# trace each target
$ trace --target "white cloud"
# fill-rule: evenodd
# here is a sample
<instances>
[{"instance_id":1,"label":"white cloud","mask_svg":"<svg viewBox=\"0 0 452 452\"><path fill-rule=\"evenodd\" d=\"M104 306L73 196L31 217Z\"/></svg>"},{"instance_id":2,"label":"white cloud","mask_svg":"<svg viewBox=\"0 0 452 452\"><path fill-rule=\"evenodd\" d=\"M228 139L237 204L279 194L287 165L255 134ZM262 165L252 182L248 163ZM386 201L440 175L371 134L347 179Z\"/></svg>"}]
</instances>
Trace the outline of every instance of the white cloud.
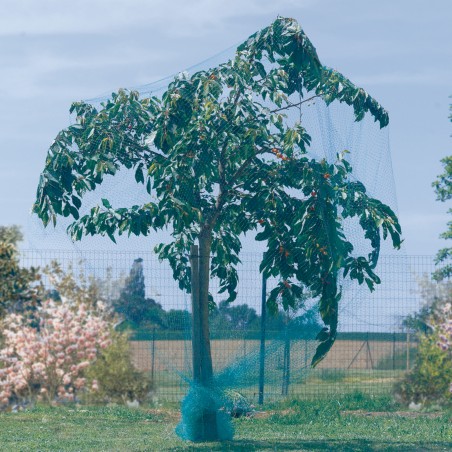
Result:
<instances>
[{"instance_id":1,"label":"white cloud","mask_svg":"<svg viewBox=\"0 0 452 452\"><path fill-rule=\"evenodd\" d=\"M94 54L81 57L72 58L70 54L65 54L54 52L30 53L17 60L15 64L11 64L2 68L0 95L24 99L41 95L59 95L58 89L66 90L67 82L64 78L64 74L69 72L80 73L87 71L93 72L110 70L114 71L115 67L120 68L124 66L124 62L119 59L117 55ZM127 52L127 66L143 65L161 57L160 53L150 51L145 53L129 48ZM52 89L49 89L49 84L42 81L53 77ZM96 86L95 80L93 80L90 89ZM87 94L81 92L80 95ZM103 79L100 83L105 82ZM106 88L105 84L102 89Z\"/></svg>"},{"instance_id":2,"label":"white cloud","mask_svg":"<svg viewBox=\"0 0 452 452\"><path fill-rule=\"evenodd\" d=\"M276 13L290 7L304 7L316 2L312 0L281 0L277 1L265 0L230 0L226 1L208 0L101 0L79 0L75 2L60 0L22 0L3 0L2 11L0 15L0 35L8 35L21 33L40 34L95 33L115 32L128 28L147 27L151 41L154 27L166 30L169 34L181 36L199 34L206 30L225 25L225 21L232 18L238 18L249 15L258 16Z\"/></svg>"},{"instance_id":3,"label":"white cloud","mask_svg":"<svg viewBox=\"0 0 452 452\"><path fill-rule=\"evenodd\" d=\"M124 85L138 85L157 80L160 74L170 75L173 71L171 61L180 61L180 53L189 54L199 52L204 35L210 35L209 42L204 43L207 50L212 43L212 37L222 41L224 46L232 45L260 26L267 24L268 20L258 19L266 15L273 17L290 7L303 8L314 0L249 0L245 1L231 0L227 2L212 0L79 0L75 3L62 0L2 0L0 11L0 40L3 44L0 55L4 63L0 80L0 93L3 97L22 99L46 95L52 97L59 96L68 89L76 96L88 97ZM249 23L243 36L240 32L231 35L229 28L232 24L244 19ZM207 55L195 56L187 64L194 64ZM213 45L210 55L224 48ZM93 76L88 85L82 82L89 75ZM80 83L76 83L75 74L80 74ZM119 79L114 77L122 72L123 76Z\"/></svg>"}]
</instances>

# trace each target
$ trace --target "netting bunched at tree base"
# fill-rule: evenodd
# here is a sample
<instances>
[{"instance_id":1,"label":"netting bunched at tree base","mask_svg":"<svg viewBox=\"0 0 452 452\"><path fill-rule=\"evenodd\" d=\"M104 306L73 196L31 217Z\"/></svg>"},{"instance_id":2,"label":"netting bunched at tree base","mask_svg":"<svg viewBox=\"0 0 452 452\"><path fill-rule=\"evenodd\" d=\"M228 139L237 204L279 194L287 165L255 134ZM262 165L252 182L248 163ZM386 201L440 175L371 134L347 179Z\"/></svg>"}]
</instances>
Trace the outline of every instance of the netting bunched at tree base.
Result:
<instances>
[{"instance_id":1,"label":"netting bunched at tree base","mask_svg":"<svg viewBox=\"0 0 452 452\"><path fill-rule=\"evenodd\" d=\"M339 305L346 278L365 284L371 291L381 281L375 272L383 239L390 238L393 246L399 249L401 230L394 210L368 191L378 192L379 174L386 166L373 164L387 158L366 147L366 139L355 140L355 149L341 147L341 137L356 133L362 138L370 129L375 135L389 123L388 114L377 101L338 72L323 65L310 41L295 20L280 17L268 27L250 36L227 61L190 74L186 72L146 90L121 90L100 102L74 102L70 111L76 115L75 123L59 133L49 150L33 210L45 225L56 222L58 216L69 217L68 232L75 242L91 235L107 236L114 242L123 234L149 236L166 229L168 239L154 248L160 259L169 262L180 289L192 295L193 370L190 389L182 405L182 419L177 431L182 437L196 441L231 438L233 433L229 414L225 407L225 389L245 384L246 377L238 362L214 375L211 355L208 316L215 301L209 289L210 279L219 280L219 293L226 293L228 303L237 297L238 272L243 239L250 236L265 246L260 270L265 277L278 279L266 300L269 311L295 308L299 300L307 297L317 305L324 326L318 333L311 363L313 367L323 359L334 343L337 333ZM99 199L100 185L120 171L133 172L136 185L135 192L145 193L145 202L131 206L117 205L120 198L109 192ZM353 129L359 121L366 125L360 129ZM367 162L359 157L368 154Z\"/></svg>"}]
</instances>

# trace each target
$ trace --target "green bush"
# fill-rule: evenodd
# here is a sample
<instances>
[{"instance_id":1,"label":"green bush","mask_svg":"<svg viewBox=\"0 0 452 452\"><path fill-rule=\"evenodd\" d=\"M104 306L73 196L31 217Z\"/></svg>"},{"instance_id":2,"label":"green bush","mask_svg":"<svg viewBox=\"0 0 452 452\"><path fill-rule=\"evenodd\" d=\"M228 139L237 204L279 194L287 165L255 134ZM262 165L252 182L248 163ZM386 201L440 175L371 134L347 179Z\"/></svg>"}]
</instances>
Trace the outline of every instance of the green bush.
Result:
<instances>
[{"instance_id":1,"label":"green bush","mask_svg":"<svg viewBox=\"0 0 452 452\"><path fill-rule=\"evenodd\" d=\"M449 351L442 350L437 344L438 338L436 333L432 333L427 335L421 335L418 350L414 367L406 376L403 380L395 385L394 392L395 396L404 403L409 404L410 402L421 403L425 405L433 404L452 405L452 393L450 392L452 379L452 360Z\"/></svg>"},{"instance_id":2,"label":"green bush","mask_svg":"<svg viewBox=\"0 0 452 452\"><path fill-rule=\"evenodd\" d=\"M233 417L236 418L244 416L251 416L254 412L254 406L250 402L244 395L237 391L230 389L224 390L224 407L225 411Z\"/></svg>"},{"instance_id":3,"label":"green bush","mask_svg":"<svg viewBox=\"0 0 452 452\"><path fill-rule=\"evenodd\" d=\"M92 380L97 382L98 390L90 394L91 401L100 402L105 402L124 403L135 400L142 402L146 400L153 389L153 383L148 374L141 372L134 368L130 358L130 353L127 334L116 332L112 334L112 344L103 351L100 356L88 370L88 377Z\"/></svg>"}]
</instances>

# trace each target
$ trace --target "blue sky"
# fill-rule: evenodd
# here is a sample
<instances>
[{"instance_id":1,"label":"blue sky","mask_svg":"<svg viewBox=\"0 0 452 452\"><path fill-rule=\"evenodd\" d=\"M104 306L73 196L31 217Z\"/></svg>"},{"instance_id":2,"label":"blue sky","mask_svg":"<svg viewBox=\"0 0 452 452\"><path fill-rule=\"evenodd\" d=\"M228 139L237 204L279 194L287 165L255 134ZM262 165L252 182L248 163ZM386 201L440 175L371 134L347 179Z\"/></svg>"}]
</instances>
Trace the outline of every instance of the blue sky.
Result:
<instances>
[{"instance_id":1,"label":"blue sky","mask_svg":"<svg viewBox=\"0 0 452 452\"><path fill-rule=\"evenodd\" d=\"M452 89L452 2L448 0L416 1L396 0L365 1L301 0L249 0L243 1L173 0L79 0L75 2L60 0L2 0L0 7L0 223L26 225L35 190L48 147L57 132L69 124L68 109L72 101L89 98L121 87L145 84L184 69L206 59L239 42L258 29L268 25L278 15L293 17L298 20L316 47L323 62L339 70L375 97L390 112L390 139L400 215L408 254L433 254L445 243L437 238L446 227L448 206L436 201L430 184L441 170L440 158L452 152L452 125L448 119Z\"/></svg>"}]
</instances>

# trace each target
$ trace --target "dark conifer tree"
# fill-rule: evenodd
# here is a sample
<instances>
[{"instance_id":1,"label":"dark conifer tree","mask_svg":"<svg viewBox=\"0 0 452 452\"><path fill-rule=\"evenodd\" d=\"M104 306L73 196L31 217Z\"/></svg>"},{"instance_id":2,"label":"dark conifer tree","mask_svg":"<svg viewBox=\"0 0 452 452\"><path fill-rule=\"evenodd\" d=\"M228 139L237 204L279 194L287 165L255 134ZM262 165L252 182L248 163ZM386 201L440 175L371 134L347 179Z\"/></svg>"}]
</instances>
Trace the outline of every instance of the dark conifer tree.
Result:
<instances>
[{"instance_id":1,"label":"dark conifer tree","mask_svg":"<svg viewBox=\"0 0 452 452\"><path fill-rule=\"evenodd\" d=\"M143 267L143 259L139 258L134 260L129 275L126 280L125 285L121 291L119 298L114 304L116 312L123 315L126 321L132 322L138 326L144 318L146 313L150 306L149 301L156 303L152 300L147 300L145 294L145 285Z\"/></svg>"}]
</instances>

